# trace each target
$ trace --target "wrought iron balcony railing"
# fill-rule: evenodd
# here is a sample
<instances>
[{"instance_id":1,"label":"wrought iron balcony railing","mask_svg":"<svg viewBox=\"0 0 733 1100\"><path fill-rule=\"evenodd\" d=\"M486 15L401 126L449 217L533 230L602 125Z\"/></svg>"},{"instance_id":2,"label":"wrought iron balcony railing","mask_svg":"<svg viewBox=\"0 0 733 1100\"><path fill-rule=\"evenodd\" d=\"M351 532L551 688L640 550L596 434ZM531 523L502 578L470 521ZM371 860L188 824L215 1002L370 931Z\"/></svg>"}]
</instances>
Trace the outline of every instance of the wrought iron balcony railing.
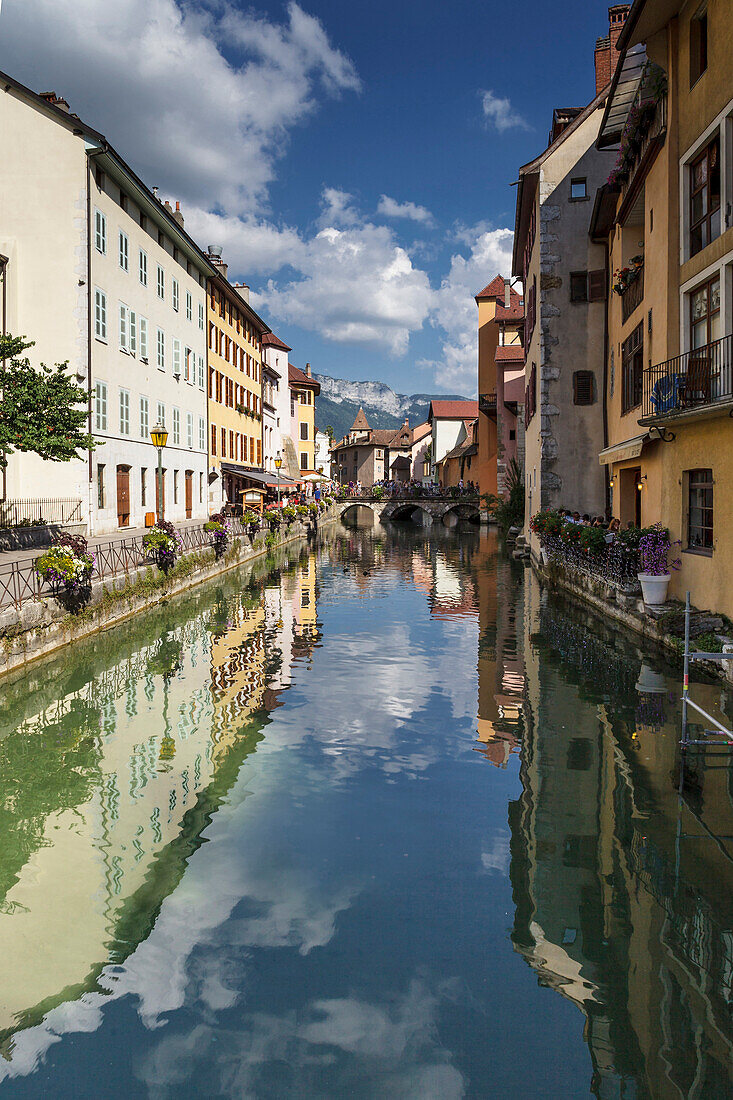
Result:
<instances>
[{"instance_id":1,"label":"wrought iron balcony railing","mask_svg":"<svg viewBox=\"0 0 733 1100\"><path fill-rule=\"evenodd\" d=\"M625 323L642 301L644 296L644 268L642 266L637 277L627 288L622 295L622 321Z\"/></svg>"},{"instance_id":2,"label":"wrought iron balcony railing","mask_svg":"<svg viewBox=\"0 0 733 1100\"><path fill-rule=\"evenodd\" d=\"M479 394L479 410L488 415L496 415L497 409L497 396L495 391L491 393L483 394Z\"/></svg>"},{"instance_id":3,"label":"wrought iron balcony railing","mask_svg":"<svg viewBox=\"0 0 733 1100\"><path fill-rule=\"evenodd\" d=\"M654 421L678 415L703 407L713 407L718 403L733 403L733 334L643 370L642 421Z\"/></svg>"}]
</instances>

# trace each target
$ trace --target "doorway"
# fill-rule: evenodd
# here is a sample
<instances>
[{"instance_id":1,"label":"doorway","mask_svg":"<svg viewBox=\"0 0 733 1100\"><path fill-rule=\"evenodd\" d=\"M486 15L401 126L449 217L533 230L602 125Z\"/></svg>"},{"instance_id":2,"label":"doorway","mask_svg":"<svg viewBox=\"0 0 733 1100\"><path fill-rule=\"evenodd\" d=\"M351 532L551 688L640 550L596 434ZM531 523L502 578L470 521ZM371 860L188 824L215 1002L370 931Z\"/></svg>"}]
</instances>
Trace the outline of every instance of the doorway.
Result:
<instances>
[{"instance_id":1,"label":"doorway","mask_svg":"<svg viewBox=\"0 0 733 1100\"><path fill-rule=\"evenodd\" d=\"M193 497L193 470L185 470L185 513L186 519L192 519Z\"/></svg>"},{"instance_id":2,"label":"doorway","mask_svg":"<svg viewBox=\"0 0 733 1100\"><path fill-rule=\"evenodd\" d=\"M638 486L641 485L641 467L620 469L620 518L622 527L626 527L630 521L638 527L642 527L642 493Z\"/></svg>"},{"instance_id":3,"label":"doorway","mask_svg":"<svg viewBox=\"0 0 733 1100\"><path fill-rule=\"evenodd\" d=\"M130 466L126 465L117 465L117 503L118 527L128 527L130 523Z\"/></svg>"}]
</instances>

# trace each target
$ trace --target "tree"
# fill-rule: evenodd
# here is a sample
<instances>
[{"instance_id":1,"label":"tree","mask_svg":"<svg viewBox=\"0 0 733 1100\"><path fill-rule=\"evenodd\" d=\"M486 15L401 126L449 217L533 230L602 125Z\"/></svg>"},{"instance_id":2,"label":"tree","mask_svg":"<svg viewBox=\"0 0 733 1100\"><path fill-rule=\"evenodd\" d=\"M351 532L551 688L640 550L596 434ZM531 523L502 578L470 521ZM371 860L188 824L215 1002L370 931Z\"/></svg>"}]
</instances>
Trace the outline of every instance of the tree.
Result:
<instances>
[{"instance_id":1,"label":"tree","mask_svg":"<svg viewBox=\"0 0 733 1100\"><path fill-rule=\"evenodd\" d=\"M334 433L333 428L329 423L325 428L325 433L328 437L330 442L333 443L333 437Z\"/></svg>"},{"instance_id":2,"label":"tree","mask_svg":"<svg viewBox=\"0 0 733 1100\"><path fill-rule=\"evenodd\" d=\"M0 405L0 468L6 467L9 455L15 451L36 453L42 458L58 462L67 462L80 456L79 451L95 449L95 442L86 430L88 391L69 376L66 363L35 368L23 353L35 345L24 337L0 336L0 387L2 394Z\"/></svg>"}]
</instances>

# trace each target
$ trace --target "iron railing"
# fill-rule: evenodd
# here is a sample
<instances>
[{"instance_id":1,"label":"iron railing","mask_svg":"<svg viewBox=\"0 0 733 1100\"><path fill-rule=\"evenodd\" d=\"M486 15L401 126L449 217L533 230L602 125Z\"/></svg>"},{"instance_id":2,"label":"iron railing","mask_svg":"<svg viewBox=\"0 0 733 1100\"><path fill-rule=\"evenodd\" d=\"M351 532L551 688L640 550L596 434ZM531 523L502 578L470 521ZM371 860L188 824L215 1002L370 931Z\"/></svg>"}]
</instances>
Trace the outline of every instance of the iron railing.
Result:
<instances>
[{"instance_id":1,"label":"iron railing","mask_svg":"<svg viewBox=\"0 0 733 1100\"><path fill-rule=\"evenodd\" d=\"M646 369L643 373L642 420L666 419L670 414L680 414L692 409L733 400L733 334L725 337Z\"/></svg>"},{"instance_id":2,"label":"iron railing","mask_svg":"<svg viewBox=\"0 0 733 1100\"><path fill-rule=\"evenodd\" d=\"M83 523L82 501L78 499L47 498L49 499L10 500L0 501L0 528L8 528L45 525L54 526L62 526Z\"/></svg>"},{"instance_id":3,"label":"iron railing","mask_svg":"<svg viewBox=\"0 0 733 1100\"><path fill-rule=\"evenodd\" d=\"M123 573L128 573L153 561L143 545L143 534L123 539L93 543L89 548L95 559L93 574L93 579L102 579ZM51 591L50 586L36 575L34 559L30 561L18 561L0 562L0 608L6 608L12 605L17 609L26 601L40 598ZM184 552L211 547L211 535L204 530L204 523L178 528ZM236 519L229 519L231 535L237 537L250 535L249 529Z\"/></svg>"},{"instance_id":4,"label":"iron railing","mask_svg":"<svg viewBox=\"0 0 733 1100\"><path fill-rule=\"evenodd\" d=\"M598 553L590 553L575 545L567 543L557 536L543 535L541 543L549 561L624 588L638 587L638 574L640 570L638 550L630 549L619 539L610 542L605 550Z\"/></svg>"},{"instance_id":5,"label":"iron railing","mask_svg":"<svg viewBox=\"0 0 733 1100\"><path fill-rule=\"evenodd\" d=\"M495 415L497 411L497 397L496 392L479 394L478 403L479 411L489 415Z\"/></svg>"},{"instance_id":6,"label":"iron railing","mask_svg":"<svg viewBox=\"0 0 733 1100\"><path fill-rule=\"evenodd\" d=\"M625 323L641 303L644 296L644 267L642 266L636 278L626 289L622 295L622 321Z\"/></svg>"}]
</instances>

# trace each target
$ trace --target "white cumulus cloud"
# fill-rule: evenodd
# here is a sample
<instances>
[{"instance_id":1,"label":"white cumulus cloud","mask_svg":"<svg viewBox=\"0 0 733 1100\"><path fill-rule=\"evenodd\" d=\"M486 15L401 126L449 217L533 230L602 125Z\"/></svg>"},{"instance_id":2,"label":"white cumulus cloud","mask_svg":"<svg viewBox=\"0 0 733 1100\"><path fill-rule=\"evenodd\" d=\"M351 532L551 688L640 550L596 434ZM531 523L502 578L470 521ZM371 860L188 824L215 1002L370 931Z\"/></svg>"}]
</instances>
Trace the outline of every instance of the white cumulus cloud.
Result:
<instances>
[{"instance_id":1,"label":"white cumulus cloud","mask_svg":"<svg viewBox=\"0 0 733 1100\"><path fill-rule=\"evenodd\" d=\"M383 194L380 198L376 212L384 217L409 219L429 227L434 224L433 216L427 208L409 201L401 203L390 197Z\"/></svg>"},{"instance_id":2,"label":"white cumulus cloud","mask_svg":"<svg viewBox=\"0 0 733 1100\"><path fill-rule=\"evenodd\" d=\"M490 90L481 92L483 112L485 117L498 131L502 133L512 128L530 129L529 125L521 115L513 108L509 99L498 96Z\"/></svg>"},{"instance_id":3,"label":"white cumulus cloud","mask_svg":"<svg viewBox=\"0 0 733 1100\"><path fill-rule=\"evenodd\" d=\"M37 90L55 89L85 121L102 131L147 181L174 197L209 209L218 207L234 214L253 214L264 206L277 161L284 151L289 131L315 110L318 97L359 90L360 82L351 60L331 45L321 23L292 1L281 24L241 9L231 0L119 0L17 0L4 6L0 20L0 66Z\"/></svg>"}]
</instances>

